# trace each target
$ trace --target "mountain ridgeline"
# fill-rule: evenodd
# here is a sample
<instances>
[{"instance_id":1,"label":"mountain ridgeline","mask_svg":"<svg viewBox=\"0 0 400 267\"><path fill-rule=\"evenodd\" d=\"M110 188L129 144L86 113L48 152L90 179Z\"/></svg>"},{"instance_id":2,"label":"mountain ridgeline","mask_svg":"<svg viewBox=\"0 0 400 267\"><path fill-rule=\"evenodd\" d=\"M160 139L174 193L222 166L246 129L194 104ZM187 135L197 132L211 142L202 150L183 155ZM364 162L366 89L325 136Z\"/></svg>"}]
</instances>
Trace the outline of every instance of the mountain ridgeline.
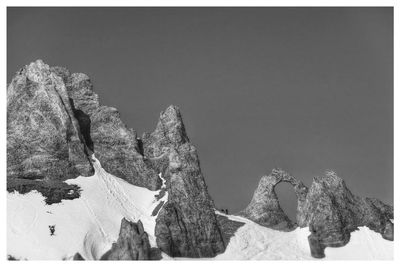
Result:
<instances>
[{"instance_id":1,"label":"mountain ridgeline","mask_svg":"<svg viewBox=\"0 0 400 267\"><path fill-rule=\"evenodd\" d=\"M40 192L46 199L47 204L57 203L64 199L80 198L79 188L63 181L81 176L88 177L94 175L93 154L105 171L123 179L131 184L153 190L160 190L165 178L168 198L156 213L155 236L158 249L172 257L213 257L225 251L229 238L242 224L234 223L223 216L216 214L214 204L208 193L196 150L187 136L180 111L176 106L169 106L161 115L153 133L145 133L140 137L123 123L117 110L100 104L99 99L88 76L81 73L72 73L64 67L51 67L38 59L18 71L7 88L7 188L9 192L17 191L23 194L33 190ZM319 258L324 257L324 248L343 246L350 240L350 233L360 226L366 226L379 233L387 240L393 240L393 207L385 204L377 199L360 197L352 194L342 179L332 172L328 172L324 177L314 179L310 188L283 170L274 169L270 175L263 176L248 207L238 214L268 228L283 231L290 231L297 227L309 227L311 233L308 239L312 256ZM132 222L122 219L119 239L102 258L110 260L127 259L156 259L149 245L148 237L140 222ZM274 187L281 182L287 182L293 186L298 199L296 222L292 222L280 207ZM74 259L82 259L79 253Z\"/></svg>"}]
</instances>

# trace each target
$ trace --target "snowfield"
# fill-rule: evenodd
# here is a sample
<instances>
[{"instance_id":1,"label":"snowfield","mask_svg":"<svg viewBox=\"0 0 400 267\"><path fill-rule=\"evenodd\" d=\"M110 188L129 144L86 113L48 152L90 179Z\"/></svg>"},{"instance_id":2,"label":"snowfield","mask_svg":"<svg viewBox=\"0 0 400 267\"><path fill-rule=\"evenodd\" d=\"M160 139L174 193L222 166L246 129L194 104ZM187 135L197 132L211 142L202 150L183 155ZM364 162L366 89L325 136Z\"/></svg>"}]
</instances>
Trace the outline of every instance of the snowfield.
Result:
<instances>
[{"instance_id":1,"label":"snowfield","mask_svg":"<svg viewBox=\"0 0 400 267\"><path fill-rule=\"evenodd\" d=\"M238 216L228 215L218 212L218 214L226 216L232 220L245 223L246 224L239 228L231 239L225 253L217 255L215 259L228 260L321 260L311 257L308 241L308 236L310 233L308 227L302 228L297 228L290 232L284 232L278 231L261 226L247 219ZM381 235L365 227L360 227L360 230L352 232L350 241L346 246L338 248L326 248L325 253L326 257L322 260L393 260L393 250L394 242L383 239Z\"/></svg>"},{"instance_id":2,"label":"snowfield","mask_svg":"<svg viewBox=\"0 0 400 267\"><path fill-rule=\"evenodd\" d=\"M155 207L162 201L167 201L168 196L167 192L158 202L155 197L160 191L152 191L145 188L134 186L106 172L101 167L99 162L94 158L95 175L88 177L79 177L65 182L79 185L82 189L80 198L69 200L64 200L60 203L50 205L46 205L43 196L35 190L23 195L16 193L7 193L7 246L8 254L20 259L39 260L71 259L77 251L86 259L99 259L111 246L118 238L121 221L123 217L135 222L140 219L144 226L145 230L149 235L149 240L152 247L156 245L154 234L156 216L150 216ZM55 225L54 237L50 235L49 225Z\"/></svg>"},{"instance_id":3,"label":"snowfield","mask_svg":"<svg viewBox=\"0 0 400 267\"><path fill-rule=\"evenodd\" d=\"M101 167L99 162L94 158L95 175L88 177L80 177L65 181L70 184L76 184L82 189L80 198L69 200L64 200L59 204L46 205L43 197L40 193L33 191L23 195L16 192L7 194L7 253L18 259L37 260L70 260L77 251L86 259L91 260L99 259L111 246L118 237L122 217L135 222L140 219L143 223L145 230L149 236L151 247L156 246L154 230L156 216L151 216L152 212L161 201L167 202L168 196L167 192L158 202L155 197L159 192L132 185L119 178L107 173ZM291 232L282 232L263 227L247 219L237 216L223 214L216 211L220 215L227 216L229 219L245 223L230 240L225 252L211 259L222 260L313 260L310 254L307 238L309 234L308 228L298 228ZM362 226L359 231L353 232L349 244L340 248L325 248L326 260L369 259L389 260L393 259L393 242L385 240L378 234ZM49 226L55 225L54 236L50 235ZM173 259L162 253L163 259Z\"/></svg>"}]
</instances>

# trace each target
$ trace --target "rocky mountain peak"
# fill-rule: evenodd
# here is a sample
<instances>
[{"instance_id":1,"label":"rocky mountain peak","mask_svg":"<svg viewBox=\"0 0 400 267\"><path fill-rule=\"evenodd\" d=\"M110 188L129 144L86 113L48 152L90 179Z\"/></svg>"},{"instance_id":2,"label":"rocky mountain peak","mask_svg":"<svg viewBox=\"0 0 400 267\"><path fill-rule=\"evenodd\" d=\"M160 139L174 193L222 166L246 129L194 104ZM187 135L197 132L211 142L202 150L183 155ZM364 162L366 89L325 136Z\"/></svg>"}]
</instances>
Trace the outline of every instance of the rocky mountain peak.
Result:
<instances>
[{"instance_id":1,"label":"rocky mountain peak","mask_svg":"<svg viewBox=\"0 0 400 267\"><path fill-rule=\"evenodd\" d=\"M150 134L144 134L142 139L144 155L151 162L167 181L168 201L160 211L156 221L155 233L158 247L169 255L175 257L211 257L223 251L225 247L223 238L214 210L214 204L209 194L201 171L196 149L189 141L179 108L175 106L169 106L161 115L155 131Z\"/></svg>"},{"instance_id":2,"label":"rocky mountain peak","mask_svg":"<svg viewBox=\"0 0 400 267\"><path fill-rule=\"evenodd\" d=\"M279 201L273 188L280 182L287 182L292 185L297 196L297 224L301 227L309 227L311 233L309 240L312 256L319 258L324 257L324 251L325 247L338 247L343 246L349 242L350 238L350 233L361 226L366 226L375 231L381 233L382 237L389 240L393 240L393 207L385 204L377 199L356 196L348 189L344 180L333 171L326 171L323 177L315 177L309 189L303 185L303 183L281 169L273 169L270 175L262 177L250 203L246 209L239 213L239 214L252 220L264 226L279 230L290 230L293 225L279 206Z\"/></svg>"},{"instance_id":3,"label":"rocky mountain peak","mask_svg":"<svg viewBox=\"0 0 400 267\"><path fill-rule=\"evenodd\" d=\"M64 67L51 67L41 60L36 60L23 68L16 74L8 87L7 94L7 115L8 177L21 178L26 179L30 177L34 179L43 178L51 180L64 180L82 175L87 176L94 172L90 157L93 152L107 172L127 180L133 184L146 187L154 190L160 187L161 182L156 172L145 163L143 157L140 153L135 133L126 127L115 108L100 106L98 96L93 90L93 86L88 75L81 73L72 73Z\"/></svg>"},{"instance_id":4,"label":"rocky mountain peak","mask_svg":"<svg viewBox=\"0 0 400 267\"><path fill-rule=\"evenodd\" d=\"M165 111L160 113L160 118L155 131L155 134L163 135L166 140L170 143L177 144L181 144L189 141L180 111L178 107L171 105Z\"/></svg>"},{"instance_id":5,"label":"rocky mountain peak","mask_svg":"<svg viewBox=\"0 0 400 267\"><path fill-rule=\"evenodd\" d=\"M67 90L62 78L52 71L50 67L41 60L37 60L24 67L14 77L8 87L7 94L7 155L8 161L7 170L8 178L63 180L76 177L80 175L87 176L93 174L94 170L91 164L87 148L80 130L79 123L74 115L74 111L69 100Z\"/></svg>"},{"instance_id":6,"label":"rocky mountain peak","mask_svg":"<svg viewBox=\"0 0 400 267\"><path fill-rule=\"evenodd\" d=\"M313 178L313 184L317 184L326 187L333 187L340 188L344 190L347 189L346 183L345 182L342 178L338 176L336 172L332 170L326 170L323 176L318 176Z\"/></svg>"},{"instance_id":7,"label":"rocky mountain peak","mask_svg":"<svg viewBox=\"0 0 400 267\"><path fill-rule=\"evenodd\" d=\"M51 72L50 69L49 65L45 64L42 60L39 59L35 61L26 66L25 70L25 74L28 79L34 82L41 83L45 83L48 79Z\"/></svg>"}]
</instances>

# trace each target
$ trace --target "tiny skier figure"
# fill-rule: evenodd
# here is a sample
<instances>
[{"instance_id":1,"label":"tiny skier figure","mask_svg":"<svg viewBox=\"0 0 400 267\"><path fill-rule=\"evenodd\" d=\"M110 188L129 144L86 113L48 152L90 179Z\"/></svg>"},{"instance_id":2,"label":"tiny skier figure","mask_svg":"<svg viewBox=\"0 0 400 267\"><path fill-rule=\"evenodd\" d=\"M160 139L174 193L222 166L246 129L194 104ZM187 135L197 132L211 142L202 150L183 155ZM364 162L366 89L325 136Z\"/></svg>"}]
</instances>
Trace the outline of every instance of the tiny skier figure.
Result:
<instances>
[{"instance_id":1,"label":"tiny skier figure","mask_svg":"<svg viewBox=\"0 0 400 267\"><path fill-rule=\"evenodd\" d=\"M55 225L49 225L50 235L53 236L54 236L55 230Z\"/></svg>"}]
</instances>

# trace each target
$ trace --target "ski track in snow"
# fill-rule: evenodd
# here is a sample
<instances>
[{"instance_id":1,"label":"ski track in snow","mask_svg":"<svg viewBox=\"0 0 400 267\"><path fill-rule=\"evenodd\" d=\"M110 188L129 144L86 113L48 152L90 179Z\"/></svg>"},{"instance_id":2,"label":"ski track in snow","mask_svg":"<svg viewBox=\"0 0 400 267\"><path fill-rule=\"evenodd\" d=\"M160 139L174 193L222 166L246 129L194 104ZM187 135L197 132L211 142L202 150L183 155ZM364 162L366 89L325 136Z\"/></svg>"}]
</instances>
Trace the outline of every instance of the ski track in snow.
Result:
<instances>
[{"instance_id":1,"label":"ski track in snow","mask_svg":"<svg viewBox=\"0 0 400 267\"><path fill-rule=\"evenodd\" d=\"M160 201L167 201L167 194L157 202L155 197L161 190L154 191L132 185L123 180L105 172L105 171L94 157L95 176L87 177L79 177L65 181L71 184L77 184L82 189L80 198L69 200L64 200L60 203L46 205L43 196L35 190L23 195L16 192L7 194L7 253L21 259L45 260L58 259L71 259L76 252L80 252L85 259L99 259L111 246L118 238L121 220L124 217L135 222L140 219L149 237L150 245L157 246L154 235L155 221L156 217L150 215ZM55 225L55 236L50 236L48 225Z\"/></svg>"},{"instance_id":2,"label":"ski track in snow","mask_svg":"<svg viewBox=\"0 0 400 267\"><path fill-rule=\"evenodd\" d=\"M137 209L131 202L127 196L124 190L116 180L116 179L112 177L101 168L100 164L97 159L95 159L94 166L97 174L100 179L102 185L104 190L112 196L112 200L115 200L118 205L119 205L125 216L128 220L136 222L140 218L136 218L132 215L142 214L142 212Z\"/></svg>"},{"instance_id":3,"label":"ski track in snow","mask_svg":"<svg viewBox=\"0 0 400 267\"><path fill-rule=\"evenodd\" d=\"M102 226L102 225L96 214L92 209L88 203L88 201L84 198L82 198L82 201L84 205L89 212L95 223L100 231L102 235L107 241L111 241L111 240L108 234L107 234Z\"/></svg>"},{"instance_id":4,"label":"ski track in snow","mask_svg":"<svg viewBox=\"0 0 400 267\"><path fill-rule=\"evenodd\" d=\"M80 198L72 200L64 200L60 203L50 205L46 205L43 197L40 193L33 191L23 195L16 192L7 194L7 250L8 254L20 259L44 260L71 259L77 251L86 259L92 260L100 258L118 238L121 220L124 216L129 220L134 221L141 220L145 229L149 236L149 240L152 247L157 246L154 232L156 216L151 216L152 211L161 201L168 202L168 191L158 202L155 197L160 191L153 191L132 185L119 178L107 173L101 166L98 160L93 156L95 171L95 175L91 177L80 177L65 181L71 184L77 184L82 189ZM309 234L308 228L298 228L290 232L282 232L263 227L249 220L239 216L228 215L215 211L220 215L225 216L232 220L244 223L231 238L225 252L213 258L208 258L203 260L314 260L311 256L307 238ZM360 226L360 230L352 233L350 242L345 247L325 249L326 260L367 259L393 259L393 242L385 240L379 234ZM163 260L184 260L188 258L172 258L162 252ZM55 236L50 236L48 225L55 225ZM166 187L166 182L160 172L159 176L162 181L162 189Z\"/></svg>"}]
</instances>

